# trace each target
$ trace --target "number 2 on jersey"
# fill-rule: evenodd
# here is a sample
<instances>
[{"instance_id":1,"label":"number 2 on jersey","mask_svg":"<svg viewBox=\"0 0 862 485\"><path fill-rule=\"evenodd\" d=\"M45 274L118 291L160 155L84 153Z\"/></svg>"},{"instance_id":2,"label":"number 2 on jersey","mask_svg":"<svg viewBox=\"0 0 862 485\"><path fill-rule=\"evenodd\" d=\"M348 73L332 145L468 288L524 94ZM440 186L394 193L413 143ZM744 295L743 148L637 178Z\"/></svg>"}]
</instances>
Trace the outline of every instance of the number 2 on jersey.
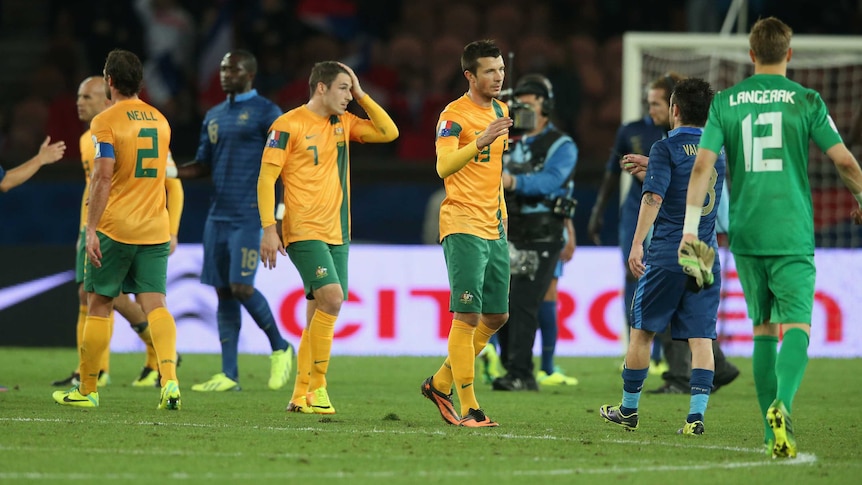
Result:
<instances>
[{"instance_id":1,"label":"number 2 on jersey","mask_svg":"<svg viewBox=\"0 0 862 485\"><path fill-rule=\"evenodd\" d=\"M158 146L158 132L156 128L141 128L138 134L138 138L149 138L153 141L151 148L139 148L137 151L137 156L135 170L135 178L156 178L158 172L157 168L143 168L143 161L145 158L152 159L158 158L159 151Z\"/></svg>"},{"instance_id":2,"label":"number 2 on jersey","mask_svg":"<svg viewBox=\"0 0 862 485\"><path fill-rule=\"evenodd\" d=\"M745 168L745 172L770 172L783 170L783 159L764 159L764 149L782 148L782 112L766 112L758 115L752 124L752 114L748 114L742 121L742 138ZM753 125L767 125L771 127L771 134L764 136L753 136Z\"/></svg>"}]
</instances>

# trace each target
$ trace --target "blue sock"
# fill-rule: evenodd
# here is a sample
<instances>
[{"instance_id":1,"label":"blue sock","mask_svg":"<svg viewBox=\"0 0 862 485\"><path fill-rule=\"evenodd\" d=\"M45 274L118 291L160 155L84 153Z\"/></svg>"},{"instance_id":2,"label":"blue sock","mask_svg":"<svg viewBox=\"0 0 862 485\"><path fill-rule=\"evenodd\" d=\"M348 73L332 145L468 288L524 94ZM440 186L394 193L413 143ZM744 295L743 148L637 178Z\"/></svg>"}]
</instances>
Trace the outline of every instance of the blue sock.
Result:
<instances>
[{"instance_id":1,"label":"blue sock","mask_svg":"<svg viewBox=\"0 0 862 485\"><path fill-rule=\"evenodd\" d=\"M238 341L241 324L240 304L238 300L231 298L229 299L219 299L217 310L217 322L221 347L222 367L222 371L228 378L238 381Z\"/></svg>"},{"instance_id":2,"label":"blue sock","mask_svg":"<svg viewBox=\"0 0 862 485\"><path fill-rule=\"evenodd\" d=\"M541 333L541 370L550 375L554 373L554 361L555 347L558 335L557 318L557 301L543 301L540 305L538 313L538 320Z\"/></svg>"},{"instance_id":3,"label":"blue sock","mask_svg":"<svg viewBox=\"0 0 862 485\"><path fill-rule=\"evenodd\" d=\"M643 369L634 369L624 368L622 372L623 384L623 396L620 410L623 415L629 415L637 411L642 388L648 373L648 367Z\"/></svg>"},{"instance_id":4,"label":"blue sock","mask_svg":"<svg viewBox=\"0 0 862 485\"><path fill-rule=\"evenodd\" d=\"M287 341L281 335L271 310L265 298L259 290L255 289L251 297L241 302L257 324L264 332L268 338L273 351L282 350L286 350L288 347Z\"/></svg>"},{"instance_id":5,"label":"blue sock","mask_svg":"<svg viewBox=\"0 0 862 485\"><path fill-rule=\"evenodd\" d=\"M702 421L706 410L714 378L714 371L700 368L692 369L690 381L691 391L690 406L690 410L686 420L688 422Z\"/></svg>"}]
</instances>

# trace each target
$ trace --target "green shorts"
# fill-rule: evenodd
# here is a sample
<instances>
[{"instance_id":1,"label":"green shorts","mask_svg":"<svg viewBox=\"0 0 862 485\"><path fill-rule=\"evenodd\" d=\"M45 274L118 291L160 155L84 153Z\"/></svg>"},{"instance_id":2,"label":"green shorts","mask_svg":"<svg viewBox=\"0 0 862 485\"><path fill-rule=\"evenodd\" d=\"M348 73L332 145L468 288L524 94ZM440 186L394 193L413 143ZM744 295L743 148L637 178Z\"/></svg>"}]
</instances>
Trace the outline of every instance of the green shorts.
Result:
<instances>
[{"instance_id":1,"label":"green shorts","mask_svg":"<svg viewBox=\"0 0 862 485\"><path fill-rule=\"evenodd\" d=\"M167 261L170 249L170 242L150 245L127 244L116 241L101 233L97 233L99 239L102 256L101 267L97 268L88 259L85 266L84 283L85 291L114 298L122 292L135 294L146 293L166 293L166 283Z\"/></svg>"},{"instance_id":2,"label":"green shorts","mask_svg":"<svg viewBox=\"0 0 862 485\"><path fill-rule=\"evenodd\" d=\"M313 299L313 291L328 284L339 284L342 288L344 301L348 299L348 262L349 244L337 245L331 245L319 240L291 242L286 249L289 257L299 273L302 280L307 299Z\"/></svg>"},{"instance_id":3,"label":"green shorts","mask_svg":"<svg viewBox=\"0 0 862 485\"><path fill-rule=\"evenodd\" d=\"M79 284L83 283L86 263L86 228L82 228L79 234L79 237L76 243L76 252L75 275L75 282Z\"/></svg>"},{"instance_id":4,"label":"green shorts","mask_svg":"<svg viewBox=\"0 0 862 485\"><path fill-rule=\"evenodd\" d=\"M810 325L812 316L816 273L813 255L756 256L750 255L734 255L736 267L746 300L748 313L755 326L767 321L771 323L801 323Z\"/></svg>"},{"instance_id":5,"label":"green shorts","mask_svg":"<svg viewBox=\"0 0 862 485\"><path fill-rule=\"evenodd\" d=\"M466 234L451 234L442 241L450 285L450 312L501 314L509 312L509 301L510 266L507 240L503 239L489 240Z\"/></svg>"}]
</instances>

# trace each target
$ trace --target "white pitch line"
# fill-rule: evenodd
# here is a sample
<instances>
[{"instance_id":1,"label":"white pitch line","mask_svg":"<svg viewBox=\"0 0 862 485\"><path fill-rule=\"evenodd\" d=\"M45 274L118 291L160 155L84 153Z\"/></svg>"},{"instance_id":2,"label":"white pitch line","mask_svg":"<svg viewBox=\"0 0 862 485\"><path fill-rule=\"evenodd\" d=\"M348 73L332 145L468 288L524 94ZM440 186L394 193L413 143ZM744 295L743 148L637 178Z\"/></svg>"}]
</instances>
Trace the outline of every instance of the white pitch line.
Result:
<instances>
[{"instance_id":1,"label":"white pitch line","mask_svg":"<svg viewBox=\"0 0 862 485\"><path fill-rule=\"evenodd\" d=\"M789 465L808 465L818 461L814 454L800 453L796 459L769 460L723 463L664 466L648 465L640 467L566 468L550 470L507 470L498 474L528 476L551 476L585 474L638 473L731 469ZM442 431L370 429L351 429L305 426L301 427L245 426L199 423L173 423L154 421L121 421L99 420L87 424L99 424L145 426L168 426L221 429L247 428L279 432L320 432L349 434L370 433L408 435L450 435ZM286 472L282 473L234 473L227 476L206 474L196 475L182 473L171 475L172 479L244 480L285 479L313 476L323 478L355 478L359 477L384 478L403 475L403 471L390 471L378 470L374 472L349 473L345 472L305 473ZM143 479L152 477L126 474L57 474L37 472L0 472L0 480L120 480ZM599 442L623 445L633 444L655 446L694 448L709 450L720 450L750 454L763 454L762 448L749 448L693 443L671 443L659 441L620 439L604 439ZM582 442L581 438L545 434L539 435L522 435L507 433L488 433L473 432L473 434L524 440L544 440L568 442ZM212 456L239 457L253 455L240 452L227 453L175 451L167 453L150 453L138 450L112 450L103 450L107 453L176 455L181 456ZM431 472L419 470L416 475L422 477L470 477L495 475L486 470L474 472L470 470ZM75 422L75 420L56 418L0 418L0 421L25 422ZM26 447L10 447L0 444L0 452L11 451L46 451L50 448ZM306 456L298 454L266 454L278 457ZM85 451L99 453L99 450L89 449ZM334 455L329 458L341 458Z\"/></svg>"}]
</instances>

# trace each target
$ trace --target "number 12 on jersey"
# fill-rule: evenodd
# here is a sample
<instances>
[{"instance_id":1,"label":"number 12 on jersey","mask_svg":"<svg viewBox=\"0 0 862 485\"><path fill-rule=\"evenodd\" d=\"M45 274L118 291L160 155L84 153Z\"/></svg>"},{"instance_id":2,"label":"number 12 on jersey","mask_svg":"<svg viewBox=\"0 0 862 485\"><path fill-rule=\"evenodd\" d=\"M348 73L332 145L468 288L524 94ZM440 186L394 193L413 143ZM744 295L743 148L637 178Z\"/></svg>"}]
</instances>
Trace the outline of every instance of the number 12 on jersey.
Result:
<instances>
[{"instance_id":1,"label":"number 12 on jersey","mask_svg":"<svg viewBox=\"0 0 862 485\"><path fill-rule=\"evenodd\" d=\"M758 114L756 119L752 122L752 114L748 114L742 121L742 133L743 152L746 172L771 172L783 170L783 160L779 158L765 159L763 153L765 149L775 148L780 149L782 145L782 112L767 112ZM771 134L764 136L753 136L753 125L771 126Z\"/></svg>"}]
</instances>

